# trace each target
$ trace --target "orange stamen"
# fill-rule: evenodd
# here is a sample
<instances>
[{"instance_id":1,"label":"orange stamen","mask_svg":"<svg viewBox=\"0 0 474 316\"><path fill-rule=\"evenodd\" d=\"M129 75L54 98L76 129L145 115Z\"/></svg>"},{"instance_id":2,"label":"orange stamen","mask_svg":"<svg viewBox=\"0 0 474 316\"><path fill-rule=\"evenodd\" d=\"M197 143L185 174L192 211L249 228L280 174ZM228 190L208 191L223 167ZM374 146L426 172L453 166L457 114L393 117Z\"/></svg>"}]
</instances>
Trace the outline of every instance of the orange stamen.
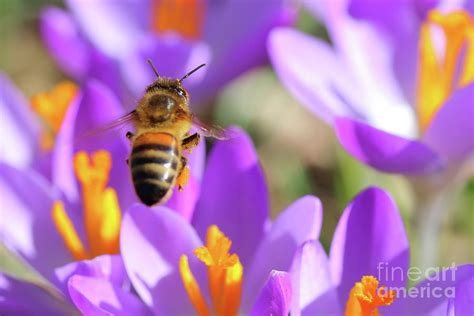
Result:
<instances>
[{"instance_id":1,"label":"orange stamen","mask_svg":"<svg viewBox=\"0 0 474 316\"><path fill-rule=\"evenodd\" d=\"M74 168L79 182L81 183L84 208L84 217L87 237L91 248L92 255L95 256L106 253L112 250L118 251L118 244L119 226L121 214L116 195L112 188L106 189L107 184L111 167L111 156L106 150L94 152L90 158L86 152L80 152L76 154L74 161Z\"/></svg>"},{"instance_id":2,"label":"orange stamen","mask_svg":"<svg viewBox=\"0 0 474 316\"><path fill-rule=\"evenodd\" d=\"M152 0L152 30L159 34L173 31L178 33L183 37L194 40L201 38L203 30L206 8L206 0Z\"/></svg>"},{"instance_id":3,"label":"orange stamen","mask_svg":"<svg viewBox=\"0 0 474 316\"><path fill-rule=\"evenodd\" d=\"M73 82L65 81L58 84L50 91L37 94L31 98L31 105L33 109L43 121L45 129L41 135L40 143L42 148L45 150L49 150L53 147L55 138L60 128L67 110L71 103L76 97L78 93L78 87Z\"/></svg>"},{"instance_id":4,"label":"orange stamen","mask_svg":"<svg viewBox=\"0 0 474 316\"><path fill-rule=\"evenodd\" d=\"M345 313L346 316L371 316L380 315L378 308L381 307L391 305L396 297L394 292L383 287L379 287L379 282L374 276L363 276L361 282L357 282L351 290L346 306Z\"/></svg>"},{"instance_id":5,"label":"orange stamen","mask_svg":"<svg viewBox=\"0 0 474 316\"><path fill-rule=\"evenodd\" d=\"M461 75L460 82L460 86L462 87L474 81L474 27L472 27L467 30L466 39L467 43L466 44L466 51L464 61L464 68Z\"/></svg>"},{"instance_id":6,"label":"orange stamen","mask_svg":"<svg viewBox=\"0 0 474 316\"><path fill-rule=\"evenodd\" d=\"M474 25L473 20L467 12L463 11L457 11L444 15L437 10L433 10L428 14L428 19L422 26L420 31L419 50L418 82L417 103L420 126L422 131L426 130L433 118L444 102L450 95L455 88L465 85L474 79L474 62L472 61L473 49L473 38ZM443 32L445 39L445 50L443 60L439 60L434 48L431 31L433 26L440 27ZM462 64L459 64L462 48L466 46L466 55ZM456 70L460 66L461 74L457 83L455 80Z\"/></svg>"},{"instance_id":7,"label":"orange stamen","mask_svg":"<svg viewBox=\"0 0 474 316\"><path fill-rule=\"evenodd\" d=\"M55 224L56 228L64 241L65 245L72 255L75 260L82 260L86 259L90 257L83 245L77 233L71 220L65 211L64 206L62 202L57 201L53 204L52 213L52 217Z\"/></svg>"},{"instance_id":8,"label":"orange stamen","mask_svg":"<svg viewBox=\"0 0 474 316\"><path fill-rule=\"evenodd\" d=\"M184 286L189 297L196 311L199 316L205 316L210 315L208 307L203 296L200 288L189 267L188 257L185 254L180 257L179 267Z\"/></svg>"},{"instance_id":9,"label":"orange stamen","mask_svg":"<svg viewBox=\"0 0 474 316\"><path fill-rule=\"evenodd\" d=\"M194 253L208 268L209 289L214 313L219 316L224 315L237 315L241 297L243 274L243 267L237 254L229 254L232 242L219 230L217 226L213 225L208 229L207 236L206 246L197 248ZM190 273L189 268L186 270L180 265L180 269L183 281L191 301L196 308L196 293L187 289L191 287L185 283L188 282L183 275ZM192 288L197 290L202 298L199 288L196 284ZM195 309L199 312L198 308Z\"/></svg>"},{"instance_id":10,"label":"orange stamen","mask_svg":"<svg viewBox=\"0 0 474 316\"><path fill-rule=\"evenodd\" d=\"M107 188L103 194L103 203L102 208L103 212L100 231L98 232L95 241L100 240L99 244L101 245L101 249L99 249L99 253L105 253L110 254L119 253L119 236L121 220L121 213L117 196L116 192L111 188Z\"/></svg>"},{"instance_id":11,"label":"orange stamen","mask_svg":"<svg viewBox=\"0 0 474 316\"><path fill-rule=\"evenodd\" d=\"M85 152L80 152L75 155L74 160L74 169L82 190L84 224L89 248L85 256L90 259L103 254L114 254L119 252L119 237L121 217L121 212L116 193L113 189L106 187L108 182L111 165L111 156L107 151L103 150L94 153L90 156ZM69 250L68 241L64 237L67 232L75 230L71 223L62 228L66 233L63 232L58 228ZM75 259L74 252L70 251Z\"/></svg>"}]
</instances>

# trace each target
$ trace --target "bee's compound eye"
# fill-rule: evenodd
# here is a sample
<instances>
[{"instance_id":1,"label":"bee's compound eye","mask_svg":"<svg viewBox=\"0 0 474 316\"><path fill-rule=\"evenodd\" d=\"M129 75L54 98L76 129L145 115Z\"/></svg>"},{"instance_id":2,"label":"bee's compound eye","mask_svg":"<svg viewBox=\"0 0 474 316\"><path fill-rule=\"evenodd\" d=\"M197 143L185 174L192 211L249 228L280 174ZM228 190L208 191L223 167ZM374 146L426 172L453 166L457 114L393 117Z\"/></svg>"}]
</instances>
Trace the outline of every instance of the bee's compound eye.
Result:
<instances>
[{"instance_id":1,"label":"bee's compound eye","mask_svg":"<svg viewBox=\"0 0 474 316\"><path fill-rule=\"evenodd\" d=\"M183 89L179 88L176 90L179 95L183 97L187 96L186 95L185 91Z\"/></svg>"},{"instance_id":2,"label":"bee's compound eye","mask_svg":"<svg viewBox=\"0 0 474 316\"><path fill-rule=\"evenodd\" d=\"M175 106L176 106L176 103L174 99L168 96L164 95L156 95L151 98L149 102L151 107L160 107L165 109L170 110Z\"/></svg>"}]
</instances>

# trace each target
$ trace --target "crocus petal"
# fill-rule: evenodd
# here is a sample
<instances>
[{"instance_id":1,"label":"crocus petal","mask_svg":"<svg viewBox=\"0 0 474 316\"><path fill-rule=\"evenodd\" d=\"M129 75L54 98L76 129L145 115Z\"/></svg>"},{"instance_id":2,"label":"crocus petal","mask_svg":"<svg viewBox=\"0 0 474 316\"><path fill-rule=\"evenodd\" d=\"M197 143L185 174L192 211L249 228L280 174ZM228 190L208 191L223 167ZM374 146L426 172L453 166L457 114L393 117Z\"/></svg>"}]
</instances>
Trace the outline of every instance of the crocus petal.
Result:
<instances>
[{"instance_id":1,"label":"crocus petal","mask_svg":"<svg viewBox=\"0 0 474 316\"><path fill-rule=\"evenodd\" d=\"M289 273L273 270L271 272L265 285L262 289L252 310L250 315L254 316L263 315L287 316L290 309L292 291L291 290L291 279Z\"/></svg>"},{"instance_id":2,"label":"crocus petal","mask_svg":"<svg viewBox=\"0 0 474 316\"><path fill-rule=\"evenodd\" d=\"M355 107L356 100L362 100L359 91L354 88L354 82L346 68L327 43L304 34L298 31L288 28L279 28L272 31L268 43L268 47L270 58L279 78L304 106L327 122L332 123L334 116L343 115L354 117L363 117L364 113L358 113Z\"/></svg>"},{"instance_id":3,"label":"crocus petal","mask_svg":"<svg viewBox=\"0 0 474 316\"><path fill-rule=\"evenodd\" d=\"M120 58L127 55L135 48L137 43L143 35L143 24L147 22L147 17L143 11L143 1L138 1L132 5L128 2L121 3L111 0L102 0L94 2L94 5L84 1L72 0L68 0L67 3L74 16L80 25L81 31L85 33L89 41L102 52L114 58Z\"/></svg>"},{"instance_id":4,"label":"crocus petal","mask_svg":"<svg viewBox=\"0 0 474 316\"><path fill-rule=\"evenodd\" d=\"M49 7L42 11L40 19L41 27L41 36L49 52L64 71L69 75L77 79L83 78L88 70L90 60L89 59L90 48L85 40L81 35L77 25L70 14L61 9Z\"/></svg>"},{"instance_id":5,"label":"crocus petal","mask_svg":"<svg viewBox=\"0 0 474 316\"><path fill-rule=\"evenodd\" d=\"M471 274L471 277L466 279L462 281L457 284L455 289L454 310L461 315L468 315L474 311L474 275Z\"/></svg>"},{"instance_id":6,"label":"crocus petal","mask_svg":"<svg viewBox=\"0 0 474 316\"><path fill-rule=\"evenodd\" d=\"M126 280L126 274L122 259L117 255L102 255L91 260L77 261L55 269L55 274L57 279L61 285L64 293L67 293L67 283L70 277L74 275L78 275L100 279L108 281L115 285L121 286Z\"/></svg>"},{"instance_id":7,"label":"crocus petal","mask_svg":"<svg viewBox=\"0 0 474 316\"><path fill-rule=\"evenodd\" d=\"M31 166L38 150L39 132L39 123L34 117L28 105L27 101L17 88L15 88L13 84L6 75L0 72L0 125L4 131L8 131L8 137L0 137L0 160L17 167L24 168Z\"/></svg>"},{"instance_id":8,"label":"crocus petal","mask_svg":"<svg viewBox=\"0 0 474 316\"><path fill-rule=\"evenodd\" d=\"M425 19L427 12L435 6L437 1L394 1L375 3L369 0L351 0L347 8L347 12L353 21L364 21L374 29L383 34L387 43L393 47L392 68L397 76L398 82L405 91L406 95L410 101L414 101L416 82L417 58L418 48L417 44L421 22ZM366 58L367 63L372 61L372 57L370 54ZM374 69L373 64L366 64L367 69Z\"/></svg>"},{"instance_id":9,"label":"crocus petal","mask_svg":"<svg viewBox=\"0 0 474 316\"><path fill-rule=\"evenodd\" d=\"M474 3L472 1L466 0L464 2L464 7L472 16L474 13Z\"/></svg>"},{"instance_id":10,"label":"crocus petal","mask_svg":"<svg viewBox=\"0 0 474 316\"><path fill-rule=\"evenodd\" d=\"M278 0L270 2L265 5L256 5L247 3L237 0L231 0L220 6L209 6L208 8L205 29L204 39L211 44L217 55L224 57L223 54L228 53L236 46L240 45L240 42L256 37L261 33L268 33L268 28L269 24L273 26L290 24L295 16L295 8L283 0ZM258 47L252 47L254 55L265 49L263 40ZM243 19L248 23L242 24Z\"/></svg>"},{"instance_id":11,"label":"crocus petal","mask_svg":"<svg viewBox=\"0 0 474 316\"><path fill-rule=\"evenodd\" d=\"M69 75L77 80L82 81L88 78L95 78L100 80L106 84L121 98L125 100L129 97L129 92L124 86L122 80L118 61L110 57L90 44L82 32L80 27L72 15L58 8L49 7L42 12L41 17L41 34L44 42L50 53L62 69Z\"/></svg>"},{"instance_id":12,"label":"crocus petal","mask_svg":"<svg viewBox=\"0 0 474 316\"><path fill-rule=\"evenodd\" d=\"M413 136L416 132L416 118L410 105L414 94L413 71L416 67L406 67L413 64L415 60L416 42L417 27L413 29L405 24L411 25L411 17L405 14L398 16L394 14L394 18L398 20L408 20L407 24L397 23L407 28L403 33L402 39L394 39L392 44L390 34L395 33L386 31L383 27L367 20L352 17L348 11L348 6L352 1L315 1L307 0L305 2L310 11L323 12L325 23L338 56L339 63L343 65L343 71L350 73L353 78L351 84L352 90L356 90L358 94L349 94L345 91L337 91L336 97L351 104L362 116L366 120L376 127L388 132L395 133L400 136ZM400 84L397 80L398 73L409 80ZM406 43L411 47L403 46L403 49L399 49L399 41ZM407 88L404 96L401 88ZM372 49L375 42L378 49ZM318 69L313 76L319 76ZM385 10L386 4L383 10L392 13L389 9ZM395 10L397 14L404 10ZM396 4L392 7L403 7ZM407 64L399 64L408 60Z\"/></svg>"},{"instance_id":13,"label":"crocus petal","mask_svg":"<svg viewBox=\"0 0 474 316\"><path fill-rule=\"evenodd\" d=\"M70 202L77 202L79 198L79 190L75 178L73 166L74 142L74 133L76 117L82 97L82 95L78 95L74 101L70 104L63 120L63 122L55 142L55 146L52 153L52 165L51 176L53 184L60 189Z\"/></svg>"},{"instance_id":14,"label":"crocus petal","mask_svg":"<svg viewBox=\"0 0 474 316\"><path fill-rule=\"evenodd\" d=\"M179 215L165 207L148 208L142 205L135 204L124 217L121 232L121 253L130 279L134 287L141 298L148 306L152 306L155 312L160 315L192 314L194 310L185 291L178 268L180 255L186 254L189 258L191 270L200 284L204 284L205 276L204 265L198 263L192 251L203 244L192 227Z\"/></svg>"},{"instance_id":15,"label":"crocus petal","mask_svg":"<svg viewBox=\"0 0 474 316\"><path fill-rule=\"evenodd\" d=\"M339 141L346 151L357 159L368 165L381 171L392 173L413 174L420 174L434 172L438 170L443 166L440 157L431 149L426 145L418 141L406 139L383 131L364 123L348 118L340 117L336 119L336 131Z\"/></svg>"},{"instance_id":16,"label":"crocus petal","mask_svg":"<svg viewBox=\"0 0 474 316\"><path fill-rule=\"evenodd\" d=\"M112 58L95 48L90 51L90 59L89 70L86 77L83 79L95 78L102 82L113 91L115 95L124 101L123 107L129 111L135 108L136 104L135 99L137 98L131 94L123 79L121 71L121 62Z\"/></svg>"},{"instance_id":17,"label":"crocus petal","mask_svg":"<svg viewBox=\"0 0 474 316\"><path fill-rule=\"evenodd\" d=\"M76 119L77 121L75 125L76 133L80 136L92 130L90 129L98 128L125 114L120 104L120 102L110 89L97 80L90 80L84 84L83 95Z\"/></svg>"},{"instance_id":18,"label":"crocus petal","mask_svg":"<svg viewBox=\"0 0 474 316\"><path fill-rule=\"evenodd\" d=\"M265 222L268 218L269 206L267 189L263 173L251 140L245 133L235 128L231 133L236 136L229 140L217 142L210 153L206 170L202 182L201 194L195 212L193 222L200 236L204 241L208 227L215 224L233 242L231 250L239 256L244 267L249 264L254 254L255 250L263 235Z\"/></svg>"},{"instance_id":19,"label":"crocus petal","mask_svg":"<svg viewBox=\"0 0 474 316\"><path fill-rule=\"evenodd\" d=\"M55 297L49 293L44 289L33 284L21 281L0 273L0 313L3 315L49 315L53 316L72 315L76 313L74 307L65 302L56 292Z\"/></svg>"},{"instance_id":20,"label":"crocus petal","mask_svg":"<svg viewBox=\"0 0 474 316\"><path fill-rule=\"evenodd\" d=\"M458 161L473 153L474 147L474 84L470 84L462 89L455 91L445 103L435 117L423 138L432 148L436 150L444 157L452 161Z\"/></svg>"},{"instance_id":21,"label":"crocus petal","mask_svg":"<svg viewBox=\"0 0 474 316\"><path fill-rule=\"evenodd\" d=\"M208 9L204 33L204 41L208 43L211 48L213 60L201 85L207 89L200 88L193 91L195 96L199 100L207 100L226 83L247 70L262 64L266 62L267 56L265 44L270 31L275 27L291 25L297 16L294 4L288 1L280 0L271 1L261 5L235 0L229 0L223 5L208 5ZM229 66L229 60L233 60L232 67Z\"/></svg>"},{"instance_id":22,"label":"crocus petal","mask_svg":"<svg viewBox=\"0 0 474 316\"><path fill-rule=\"evenodd\" d=\"M151 311L134 295L126 292L118 286L106 280L97 278L87 277L79 275L73 275L69 281L69 293L73 302L83 315L92 315L96 316L103 315L119 315L123 316L128 315L152 315Z\"/></svg>"},{"instance_id":23,"label":"crocus petal","mask_svg":"<svg viewBox=\"0 0 474 316\"><path fill-rule=\"evenodd\" d=\"M402 2L398 1L386 3L374 3L369 0L352 0L347 4L349 4L346 9L351 16L357 19L361 19L376 23L386 28L391 28L394 32L397 31L404 26L404 22L413 23L413 19L420 18L434 5L433 1L410 1ZM411 19L403 22L396 18L404 16ZM412 27L410 28L414 29L416 28Z\"/></svg>"},{"instance_id":24,"label":"crocus petal","mask_svg":"<svg viewBox=\"0 0 474 316\"><path fill-rule=\"evenodd\" d=\"M296 316L303 315L339 315L340 311L338 298L336 289L331 278L331 274L329 260L320 242L315 240L311 240L306 242L299 248L294 257L290 273L292 277L293 298L292 303L291 314Z\"/></svg>"},{"instance_id":25,"label":"crocus petal","mask_svg":"<svg viewBox=\"0 0 474 316\"><path fill-rule=\"evenodd\" d=\"M71 260L70 256L64 245L63 241L57 232L51 217L51 208L56 197L51 187L44 178L32 170L26 171L21 171L5 164L0 164L0 216L0 238L7 247L27 260L29 264L46 278L51 280L54 275L54 268L63 265Z\"/></svg>"},{"instance_id":26,"label":"crocus petal","mask_svg":"<svg viewBox=\"0 0 474 316\"><path fill-rule=\"evenodd\" d=\"M433 316L444 315L449 315L449 311L455 311L455 315L471 315L474 307L474 265L470 264L459 266L453 266L447 269L437 268L432 268L428 269L422 273L412 273L409 275L419 277L426 276L426 279L410 290L401 293L390 308L386 310L387 315L406 315L404 314Z\"/></svg>"},{"instance_id":27,"label":"crocus petal","mask_svg":"<svg viewBox=\"0 0 474 316\"><path fill-rule=\"evenodd\" d=\"M291 261L298 247L307 240L319 238L319 234L322 223L322 207L319 199L312 196L307 196L299 199L289 206L276 220L272 225L269 232L265 236L257 249L256 254L251 265L245 266L246 270L245 279L243 305L251 303L253 299L262 287L271 270L275 269L283 271L288 271L291 265Z\"/></svg>"},{"instance_id":28,"label":"crocus petal","mask_svg":"<svg viewBox=\"0 0 474 316\"><path fill-rule=\"evenodd\" d=\"M345 210L338 224L331 244L330 259L333 281L339 286L338 291L342 306L344 306L350 290L364 275L371 275L375 277L385 286L402 287L406 285L405 273L408 267L409 257L409 245L403 223L396 205L388 193L378 188L368 188L357 196Z\"/></svg>"}]
</instances>

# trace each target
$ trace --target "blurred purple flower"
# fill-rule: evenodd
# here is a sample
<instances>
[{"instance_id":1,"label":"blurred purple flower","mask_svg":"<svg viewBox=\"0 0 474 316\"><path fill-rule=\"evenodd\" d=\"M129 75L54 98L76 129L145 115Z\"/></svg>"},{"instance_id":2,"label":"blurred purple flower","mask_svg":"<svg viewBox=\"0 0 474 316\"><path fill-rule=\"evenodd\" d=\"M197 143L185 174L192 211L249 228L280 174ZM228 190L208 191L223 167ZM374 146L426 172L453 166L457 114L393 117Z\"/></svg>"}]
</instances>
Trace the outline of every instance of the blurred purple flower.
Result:
<instances>
[{"instance_id":1,"label":"blurred purple flower","mask_svg":"<svg viewBox=\"0 0 474 316\"><path fill-rule=\"evenodd\" d=\"M410 297L407 287L408 280L415 281L430 270L423 272L417 267L409 268L409 245L404 226L396 205L388 193L378 188L369 188L359 194L344 211L335 230L328 258L321 244L315 240L307 242L300 247L294 257L290 272L292 280L293 296L291 315L343 315L372 315L379 306L380 315L455 315L448 312L454 308L457 315L463 315L461 311L472 309L472 288L474 284L474 265L451 267L450 273L438 271L439 276L430 276L427 281L422 282L410 293L415 293ZM395 294L395 301L389 306L384 306L375 298L383 292L376 292L378 283ZM359 288L366 297L350 294L357 282ZM355 300L355 306L348 307L349 300ZM365 307L367 314L359 312L361 307ZM448 294L455 292L455 299ZM372 280L364 278L371 275Z\"/></svg>"},{"instance_id":2,"label":"blurred purple flower","mask_svg":"<svg viewBox=\"0 0 474 316\"><path fill-rule=\"evenodd\" d=\"M91 1L66 0L68 11L57 8L49 8L43 11L41 19L42 36L47 47L52 55L65 72L77 80L93 77L105 82L122 100L131 101L130 93L136 98L153 78L153 74L145 62L148 57L154 61L161 75L179 77L200 63L208 63L206 69L196 74L187 81L194 103L201 103L213 96L220 87L243 72L264 62L266 58L265 40L272 27L288 25L294 20L295 12L286 0L278 0L258 4L249 1L227 0L223 1L213 0L167 1L157 0L123 1L119 2L109 0Z\"/></svg>"},{"instance_id":3,"label":"blurred purple flower","mask_svg":"<svg viewBox=\"0 0 474 316\"><path fill-rule=\"evenodd\" d=\"M318 239L321 226L321 209L319 199L312 197L304 197L292 204L274 222L270 224L267 187L255 152L249 138L239 130L233 130L238 137L227 141L217 142L211 151L203 177L203 183L192 221L192 225L166 207L147 208L142 205L135 205L125 215L121 232L121 252L127 273L136 292L154 314L192 314L195 310L189 299L180 274L180 257L185 254L189 259L189 269L202 290L207 285L205 267L191 252L205 244L209 245L209 239L205 242L208 228L215 225L232 241L231 251L236 254L243 268L242 296L239 311L247 314L252 311L256 315L267 314L271 307L276 315L287 315L291 291L285 274L274 270L284 271L289 269L293 252L307 239ZM115 310L119 313L126 314L136 313L136 309L130 309L126 299L120 299L130 295L112 283L92 278L77 276L70 279L69 288L72 299L82 312L103 313ZM202 294L206 301L210 302L208 294ZM94 291L102 288L111 290L103 291Z\"/></svg>"},{"instance_id":4,"label":"blurred purple flower","mask_svg":"<svg viewBox=\"0 0 474 316\"><path fill-rule=\"evenodd\" d=\"M282 82L304 106L334 127L341 144L352 156L374 168L385 172L407 174L423 174L436 172L448 165L464 161L474 150L474 91L472 66L469 61L474 50L474 44L471 34L474 27L473 20L466 11L458 11L444 16L438 11L430 11L438 1L389 1L377 4L365 0L315 1L307 0L307 8L326 23L334 48L323 41L289 28L282 28L272 31L268 44L270 57ZM453 10L454 0L439 7L447 11ZM467 53L462 53L464 46ZM434 28L438 33L432 33Z\"/></svg>"}]
</instances>

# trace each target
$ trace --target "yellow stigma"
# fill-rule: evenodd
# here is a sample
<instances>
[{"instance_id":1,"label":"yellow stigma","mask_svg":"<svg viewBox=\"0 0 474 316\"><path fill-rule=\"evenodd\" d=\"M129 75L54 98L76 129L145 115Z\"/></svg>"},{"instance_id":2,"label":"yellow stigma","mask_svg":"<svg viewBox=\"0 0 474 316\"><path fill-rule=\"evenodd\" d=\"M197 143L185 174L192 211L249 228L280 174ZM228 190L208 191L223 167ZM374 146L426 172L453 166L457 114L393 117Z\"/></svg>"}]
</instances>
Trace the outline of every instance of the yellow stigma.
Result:
<instances>
[{"instance_id":1,"label":"yellow stigma","mask_svg":"<svg viewBox=\"0 0 474 316\"><path fill-rule=\"evenodd\" d=\"M380 315L377 307L387 306L392 304L395 298L395 293L390 290L386 290L385 287L379 287L379 282L374 276L363 276L361 282L357 282L351 290L346 306L345 312L345 316L376 316Z\"/></svg>"},{"instance_id":2,"label":"yellow stigma","mask_svg":"<svg viewBox=\"0 0 474 316\"><path fill-rule=\"evenodd\" d=\"M82 187L83 217L86 236L88 245L87 249L81 241L76 231L61 202L57 202L53 205L52 216L57 229L63 239L66 246L75 260L90 259L105 254L115 254L119 252L119 237L121 217L121 211L118 202L116 192L111 188L106 187L108 182L111 165L111 156L107 151L103 150L92 153L91 157L85 152L80 152L75 155L74 160L74 167L77 178Z\"/></svg>"},{"instance_id":3,"label":"yellow stigma","mask_svg":"<svg viewBox=\"0 0 474 316\"><path fill-rule=\"evenodd\" d=\"M50 91L37 94L31 98L31 105L33 109L41 119L45 128L40 137L40 144L42 149L49 150L53 147L55 138L60 128L67 110L70 105L77 95L78 91L78 87L73 83L69 81L65 81L58 84Z\"/></svg>"},{"instance_id":4,"label":"yellow stigma","mask_svg":"<svg viewBox=\"0 0 474 316\"><path fill-rule=\"evenodd\" d=\"M227 236L222 233L217 226L213 225L208 229L206 241L206 246L195 249L194 253L208 268L209 293L211 297L213 314L220 316L228 316L237 315L241 297L243 274L243 267L237 254L229 254L232 243ZM187 293L198 315L211 315L209 308L196 281L191 272L188 263L188 256L182 255L180 259L180 271L183 283Z\"/></svg>"},{"instance_id":5,"label":"yellow stigma","mask_svg":"<svg viewBox=\"0 0 474 316\"><path fill-rule=\"evenodd\" d=\"M175 32L188 39L195 40L201 38L203 30L206 8L206 0L152 0L152 26L151 24L152 30L159 34L167 32Z\"/></svg>"},{"instance_id":6,"label":"yellow stigma","mask_svg":"<svg viewBox=\"0 0 474 316\"><path fill-rule=\"evenodd\" d=\"M421 25L419 44L418 81L417 94L417 105L420 127L424 132L429 126L433 118L444 102L450 95L454 89L464 86L474 80L474 20L466 11L457 11L444 15L436 10L432 10L428 15L428 19ZM436 53L432 35L432 27L437 27L441 29L443 33L445 41L443 58L440 60ZM464 59L460 60L463 52L464 50ZM459 70L459 78L455 77Z\"/></svg>"}]
</instances>

